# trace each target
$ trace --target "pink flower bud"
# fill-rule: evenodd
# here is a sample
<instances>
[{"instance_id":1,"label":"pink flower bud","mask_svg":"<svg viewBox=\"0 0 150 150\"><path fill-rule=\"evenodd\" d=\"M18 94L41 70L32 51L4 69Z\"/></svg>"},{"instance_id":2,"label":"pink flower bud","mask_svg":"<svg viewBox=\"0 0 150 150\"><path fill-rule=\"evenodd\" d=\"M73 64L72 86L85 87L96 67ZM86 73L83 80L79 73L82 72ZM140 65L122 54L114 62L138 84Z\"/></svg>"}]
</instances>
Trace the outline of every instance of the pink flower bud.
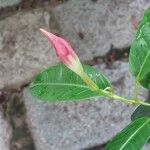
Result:
<instances>
[{"instance_id":1,"label":"pink flower bud","mask_svg":"<svg viewBox=\"0 0 150 150\"><path fill-rule=\"evenodd\" d=\"M60 60L70 69L80 76L83 81L88 85L91 90L96 91L99 89L98 87L89 77L84 71L81 63L78 57L74 51L71 46L67 41L62 38L55 35L43 29L40 29L42 33L46 36L49 41L55 49L57 55Z\"/></svg>"},{"instance_id":2,"label":"pink flower bud","mask_svg":"<svg viewBox=\"0 0 150 150\"><path fill-rule=\"evenodd\" d=\"M55 49L55 51L59 59L69 68L73 71L78 74L81 74L83 71L83 69L79 59L75 52L73 50L71 46L67 41L62 38L55 35L43 29L40 29L42 33L46 36L49 41Z\"/></svg>"}]
</instances>

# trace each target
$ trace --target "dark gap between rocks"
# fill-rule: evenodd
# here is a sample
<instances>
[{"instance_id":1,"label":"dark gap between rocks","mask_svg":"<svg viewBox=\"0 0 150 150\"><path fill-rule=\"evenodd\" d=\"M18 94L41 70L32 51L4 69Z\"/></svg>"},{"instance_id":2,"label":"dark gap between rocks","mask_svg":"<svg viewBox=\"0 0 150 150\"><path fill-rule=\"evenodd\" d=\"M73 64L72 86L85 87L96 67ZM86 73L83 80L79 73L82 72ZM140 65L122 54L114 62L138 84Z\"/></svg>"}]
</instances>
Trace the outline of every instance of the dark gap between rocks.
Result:
<instances>
[{"instance_id":1,"label":"dark gap between rocks","mask_svg":"<svg viewBox=\"0 0 150 150\"><path fill-rule=\"evenodd\" d=\"M98 145L88 148L82 149L83 150L104 150L105 146L109 143L108 142Z\"/></svg>"},{"instance_id":2,"label":"dark gap between rocks","mask_svg":"<svg viewBox=\"0 0 150 150\"><path fill-rule=\"evenodd\" d=\"M24 105L24 103L22 99L22 94L21 92L3 91L0 95L0 105L3 111L4 118L8 121L9 124L12 129L12 135L10 141L10 150L35 150L35 147L34 142L32 138L32 136L29 130L28 126L26 122L26 109Z\"/></svg>"},{"instance_id":3,"label":"dark gap between rocks","mask_svg":"<svg viewBox=\"0 0 150 150\"><path fill-rule=\"evenodd\" d=\"M128 60L130 50L130 46L120 49L116 48L115 49L113 45L112 44L111 48L108 53L104 56L97 56L93 57L93 59L85 61L85 63L91 65L91 66L100 64L104 62L105 64L106 62L107 67L111 66L114 62L119 60L123 61L124 60Z\"/></svg>"}]
</instances>

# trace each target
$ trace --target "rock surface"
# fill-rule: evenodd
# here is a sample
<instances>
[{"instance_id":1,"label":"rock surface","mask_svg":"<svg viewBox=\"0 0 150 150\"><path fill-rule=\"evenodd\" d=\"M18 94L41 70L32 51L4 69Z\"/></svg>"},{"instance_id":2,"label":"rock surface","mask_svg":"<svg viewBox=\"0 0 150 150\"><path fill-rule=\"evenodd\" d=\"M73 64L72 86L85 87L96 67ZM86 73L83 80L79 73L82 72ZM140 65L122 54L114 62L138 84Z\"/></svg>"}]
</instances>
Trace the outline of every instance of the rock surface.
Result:
<instances>
[{"instance_id":1,"label":"rock surface","mask_svg":"<svg viewBox=\"0 0 150 150\"><path fill-rule=\"evenodd\" d=\"M60 26L62 34L68 39L72 42L72 44L79 54L79 56L84 56L84 53L89 54L85 56L86 59L90 58L94 56L102 56L106 54L110 49L111 45L117 48L123 48L131 45L135 32L135 29L141 16L143 15L144 11L149 5L149 1L143 0L115 0L111 1L101 0L70 0L65 3L54 8L53 11Z\"/></svg>"},{"instance_id":2,"label":"rock surface","mask_svg":"<svg viewBox=\"0 0 150 150\"><path fill-rule=\"evenodd\" d=\"M26 12L19 12L15 15L6 18L2 20L0 20L0 89L4 87L9 86L14 84L18 84L18 86L21 84L26 83L37 73L42 69L55 62L56 62L56 58L54 52L50 46L48 42L39 31L40 27L45 28L53 32L57 32L55 26L51 27L51 24L55 24L55 21L50 14L50 12L45 10L41 8L41 9L37 8L39 9L30 10Z\"/></svg>"},{"instance_id":3,"label":"rock surface","mask_svg":"<svg viewBox=\"0 0 150 150\"><path fill-rule=\"evenodd\" d=\"M1 8L14 5L17 4L23 0L0 0L0 8Z\"/></svg>"},{"instance_id":4,"label":"rock surface","mask_svg":"<svg viewBox=\"0 0 150 150\"><path fill-rule=\"evenodd\" d=\"M104 98L97 98L90 100L74 102L54 103L45 102L39 101L30 96L28 88L24 89L24 97L25 103L27 110L27 120L34 139L37 150L70 150L80 150L87 147L103 143L109 140L119 131L130 122L130 116L135 107L126 105L115 101L109 101ZM132 77L128 74L128 67L127 63L120 62L116 62L111 69L107 69L104 64L96 67L101 69L111 80L117 93L121 95L131 96L133 87L133 81ZM148 94L141 88L140 97L144 98Z\"/></svg>"},{"instance_id":5,"label":"rock surface","mask_svg":"<svg viewBox=\"0 0 150 150\"><path fill-rule=\"evenodd\" d=\"M29 82L32 77L44 68L57 61L57 60L53 51L46 39L43 37L39 31L39 28L44 28L54 33L58 33L63 36L70 41L81 59L84 60L90 59L98 55L103 56L110 50L111 44L118 48L126 47L130 45L135 31L135 25L146 8L148 3L147 1L141 1L137 0L132 2L130 0L124 1L113 1L97 0L95 3L91 0L80 0L76 1L70 0L62 4L55 6L52 10L49 6L46 8L41 8L23 11L2 20L0 20L0 85L0 89L9 86L14 85L18 87Z\"/></svg>"},{"instance_id":6,"label":"rock surface","mask_svg":"<svg viewBox=\"0 0 150 150\"><path fill-rule=\"evenodd\" d=\"M150 148L150 143L149 143L145 145L143 149L144 150L149 150Z\"/></svg>"},{"instance_id":7,"label":"rock surface","mask_svg":"<svg viewBox=\"0 0 150 150\"><path fill-rule=\"evenodd\" d=\"M1 113L0 115L0 149L3 150L9 150L10 149L9 146L9 141L10 143L9 139L10 141L11 130L6 121L2 118Z\"/></svg>"}]
</instances>

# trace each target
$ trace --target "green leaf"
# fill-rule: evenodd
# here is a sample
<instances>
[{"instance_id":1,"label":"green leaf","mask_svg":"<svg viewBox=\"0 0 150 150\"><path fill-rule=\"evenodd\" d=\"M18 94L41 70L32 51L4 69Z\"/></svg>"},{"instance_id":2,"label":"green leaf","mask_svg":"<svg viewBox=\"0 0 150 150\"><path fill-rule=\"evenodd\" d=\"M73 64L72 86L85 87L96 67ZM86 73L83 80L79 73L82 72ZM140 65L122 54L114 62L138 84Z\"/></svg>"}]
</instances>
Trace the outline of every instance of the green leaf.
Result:
<instances>
[{"instance_id":1,"label":"green leaf","mask_svg":"<svg viewBox=\"0 0 150 150\"><path fill-rule=\"evenodd\" d=\"M148 140L150 136L150 118L143 117L145 118L140 118L131 123L126 127L118 134L114 137L110 143L106 146L105 150L141 150L143 146Z\"/></svg>"},{"instance_id":2,"label":"green leaf","mask_svg":"<svg viewBox=\"0 0 150 150\"><path fill-rule=\"evenodd\" d=\"M96 96L100 96L95 92L91 91L89 87L85 84L79 76L62 64L58 64L58 65L51 67L45 70L36 77L35 78L30 85L30 89L31 95L32 95L37 98L44 100L54 101L69 100L75 100L88 98ZM84 70L94 82L98 85L100 89L104 89L111 86L108 80L100 73L95 69L90 66L86 65L83 65Z\"/></svg>"},{"instance_id":3,"label":"green leaf","mask_svg":"<svg viewBox=\"0 0 150 150\"><path fill-rule=\"evenodd\" d=\"M142 105L138 106L131 116L131 120L133 121L139 118L144 117L150 117L150 107ZM149 92L149 96L147 100L145 101L148 103L150 103L150 90Z\"/></svg>"},{"instance_id":4,"label":"green leaf","mask_svg":"<svg viewBox=\"0 0 150 150\"><path fill-rule=\"evenodd\" d=\"M131 72L138 82L142 84L141 85L148 89L150 89L150 8L147 8L149 9L145 12L144 17L140 24L136 37L132 44L130 51L129 60L129 67Z\"/></svg>"},{"instance_id":5,"label":"green leaf","mask_svg":"<svg viewBox=\"0 0 150 150\"><path fill-rule=\"evenodd\" d=\"M140 106L139 105L131 116L131 120L133 121L139 118L144 117L150 117L150 107L149 106L145 106L141 105Z\"/></svg>"}]
</instances>

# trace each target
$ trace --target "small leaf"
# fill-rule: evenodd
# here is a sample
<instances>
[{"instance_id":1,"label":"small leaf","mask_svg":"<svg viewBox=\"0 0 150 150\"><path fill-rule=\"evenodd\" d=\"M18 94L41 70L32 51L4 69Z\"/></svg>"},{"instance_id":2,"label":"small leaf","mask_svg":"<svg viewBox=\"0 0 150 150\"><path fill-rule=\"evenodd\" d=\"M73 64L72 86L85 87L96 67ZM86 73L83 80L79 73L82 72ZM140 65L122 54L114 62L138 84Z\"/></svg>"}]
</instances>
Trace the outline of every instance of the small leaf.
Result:
<instances>
[{"instance_id":1,"label":"small leaf","mask_svg":"<svg viewBox=\"0 0 150 150\"><path fill-rule=\"evenodd\" d=\"M105 150L141 150L144 145L148 140L150 136L150 118L143 117L145 118L140 118L131 123L126 127L118 134L114 137L110 143L106 146Z\"/></svg>"},{"instance_id":2,"label":"small leaf","mask_svg":"<svg viewBox=\"0 0 150 150\"><path fill-rule=\"evenodd\" d=\"M133 121L139 118L144 117L150 117L150 107L148 106L147 106L142 105L138 106L131 116L131 120ZM150 90L149 92L149 96L147 100L145 101L148 103L150 103Z\"/></svg>"},{"instance_id":3,"label":"small leaf","mask_svg":"<svg viewBox=\"0 0 150 150\"><path fill-rule=\"evenodd\" d=\"M140 106L139 105L131 116L131 120L133 121L139 118L144 117L150 117L150 107L149 106L145 106L141 105Z\"/></svg>"},{"instance_id":4,"label":"small leaf","mask_svg":"<svg viewBox=\"0 0 150 150\"><path fill-rule=\"evenodd\" d=\"M136 38L132 44L130 51L129 60L129 67L131 72L138 82L140 82L145 88L150 89L150 8L148 8L148 9L145 13L144 17L140 24L136 37Z\"/></svg>"},{"instance_id":5,"label":"small leaf","mask_svg":"<svg viewBox=\"0 0 150 150\"><path fill-rule=\"evenodd\" d=\"M51 67L45 70L36 77L35 78L30 85L30 91L33 96L40 99L44 100L55 101L68 100L72 100L83 99L92 97L96 96L100 96L95 92L91 91L89 87L85 84L79 76L62 64L58 64L58 65ZM95 69L90 66L86 65L83 65L84 70L93 81L97 84L100 89L105 89L111 86L108 80L100 73Z\"/></svg>"}]
</instances>

